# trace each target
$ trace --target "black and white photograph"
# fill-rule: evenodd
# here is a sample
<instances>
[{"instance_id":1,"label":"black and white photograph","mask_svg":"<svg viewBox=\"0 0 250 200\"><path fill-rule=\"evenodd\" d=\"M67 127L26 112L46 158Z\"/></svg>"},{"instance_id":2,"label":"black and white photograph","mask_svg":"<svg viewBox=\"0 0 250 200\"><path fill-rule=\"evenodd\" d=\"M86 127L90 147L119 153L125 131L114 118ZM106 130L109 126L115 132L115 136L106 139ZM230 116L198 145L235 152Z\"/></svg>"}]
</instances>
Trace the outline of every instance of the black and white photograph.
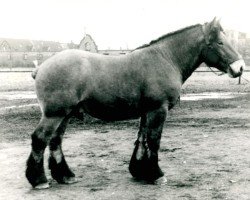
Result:
<instances>
[{"instance_id":1,"label":"black and white photograph","mask_svg":"<svg viewBox=\"0 0 250 200\"><path fill-rule=\"evenodd\" d=\"M75 200L79 199L92 200L250 200L250 2L245 0L93 0L4 0L0 2L0 183L0 200Z\"/></svg>"}]
</instances>

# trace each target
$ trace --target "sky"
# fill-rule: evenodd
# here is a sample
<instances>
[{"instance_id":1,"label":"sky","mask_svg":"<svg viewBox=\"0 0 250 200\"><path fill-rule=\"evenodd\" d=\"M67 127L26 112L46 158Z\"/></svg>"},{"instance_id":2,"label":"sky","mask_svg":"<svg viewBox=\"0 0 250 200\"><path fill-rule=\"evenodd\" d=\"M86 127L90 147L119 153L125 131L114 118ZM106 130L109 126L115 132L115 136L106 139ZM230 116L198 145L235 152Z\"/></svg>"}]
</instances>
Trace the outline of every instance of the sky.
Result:
<instances>
[{"instance_id":1,"label":"sky","mask_svg":"<svg viewBox=\"0 0 250 200\"><path fill-rule=\"evenodd\" d=\"M250 33L250 0L21 0L0 0L1 9L0 16L0 38L10 38L43 40L56 41L66 43L73 41L74 43L79 44L85 33L90 34L95 41L99 49L132 49L149 42L169 32L195 24L200 23L209 22L216 16L221 19L222 26L226 29L232 29Z\"/></svg>"}]
</instances>

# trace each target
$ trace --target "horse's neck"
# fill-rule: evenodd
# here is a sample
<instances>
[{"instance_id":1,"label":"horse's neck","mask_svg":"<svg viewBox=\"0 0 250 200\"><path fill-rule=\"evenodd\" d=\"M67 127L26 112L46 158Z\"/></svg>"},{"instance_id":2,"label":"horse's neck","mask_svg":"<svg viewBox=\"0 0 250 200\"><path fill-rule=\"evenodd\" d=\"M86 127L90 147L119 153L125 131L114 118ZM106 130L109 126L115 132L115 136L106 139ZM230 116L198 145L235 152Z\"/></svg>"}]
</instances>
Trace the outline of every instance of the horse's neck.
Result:
<instances>
[{"instance_id":1,"label":"horse's neck","mask_svg":"<svg viewBox=\"0 0 250 200\"><path fill-rule=\"evenodd\" d=\"M183 83L184 83L199 66L202 62L201 57L201 53L204 41L204 37L201 30L201 27L197 26L197 27L192 28L176 34L177 35L172 35L166 38L161 44L155 45L155 48L160 48L162 55L166 55L166 60L173 62L171 64L179 70L181 74Z\"/></svg>"}]
</instances>

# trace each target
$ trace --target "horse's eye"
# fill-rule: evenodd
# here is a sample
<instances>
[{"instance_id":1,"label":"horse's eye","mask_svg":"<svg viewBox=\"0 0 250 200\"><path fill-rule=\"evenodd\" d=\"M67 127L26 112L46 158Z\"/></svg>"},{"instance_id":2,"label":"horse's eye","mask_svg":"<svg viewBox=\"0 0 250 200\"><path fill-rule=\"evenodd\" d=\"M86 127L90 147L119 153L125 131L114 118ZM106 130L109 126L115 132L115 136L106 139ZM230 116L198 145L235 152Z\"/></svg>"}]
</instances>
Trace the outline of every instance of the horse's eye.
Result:
<instances>
[{"instance_id":1,"label":"horse's eye","mask_svg":"<svg viewBox=\"0 0 250 200\"><path fill-rule=\"evenodd\" d=\"M223 42L221 41L218 42L219 45L223 45Z\"/></svg>"}]
</instances>

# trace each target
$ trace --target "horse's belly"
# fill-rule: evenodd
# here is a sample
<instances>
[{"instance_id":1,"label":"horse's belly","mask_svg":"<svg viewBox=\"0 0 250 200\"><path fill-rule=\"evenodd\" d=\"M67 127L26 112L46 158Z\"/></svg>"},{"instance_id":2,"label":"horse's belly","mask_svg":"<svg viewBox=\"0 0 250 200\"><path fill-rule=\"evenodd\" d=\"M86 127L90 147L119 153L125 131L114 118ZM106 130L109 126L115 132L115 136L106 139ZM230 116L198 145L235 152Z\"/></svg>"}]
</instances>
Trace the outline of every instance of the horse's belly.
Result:
<instances>
[{"instance_id":1,"label":"horse's belly","mask_svg":"<svg viewBox=\"0 0 250 200\"><path fill-rule=\"evenodd\" d=\"M97 118L104 120L111 121L122 120L139 118L140 117L140 113L137 104L124 102L119 101L111 103L103 103L92 99L93 100L87 100L83 102L82 102L81 106L85 112L94 117Z\"/></svg>"}]
</instances>

